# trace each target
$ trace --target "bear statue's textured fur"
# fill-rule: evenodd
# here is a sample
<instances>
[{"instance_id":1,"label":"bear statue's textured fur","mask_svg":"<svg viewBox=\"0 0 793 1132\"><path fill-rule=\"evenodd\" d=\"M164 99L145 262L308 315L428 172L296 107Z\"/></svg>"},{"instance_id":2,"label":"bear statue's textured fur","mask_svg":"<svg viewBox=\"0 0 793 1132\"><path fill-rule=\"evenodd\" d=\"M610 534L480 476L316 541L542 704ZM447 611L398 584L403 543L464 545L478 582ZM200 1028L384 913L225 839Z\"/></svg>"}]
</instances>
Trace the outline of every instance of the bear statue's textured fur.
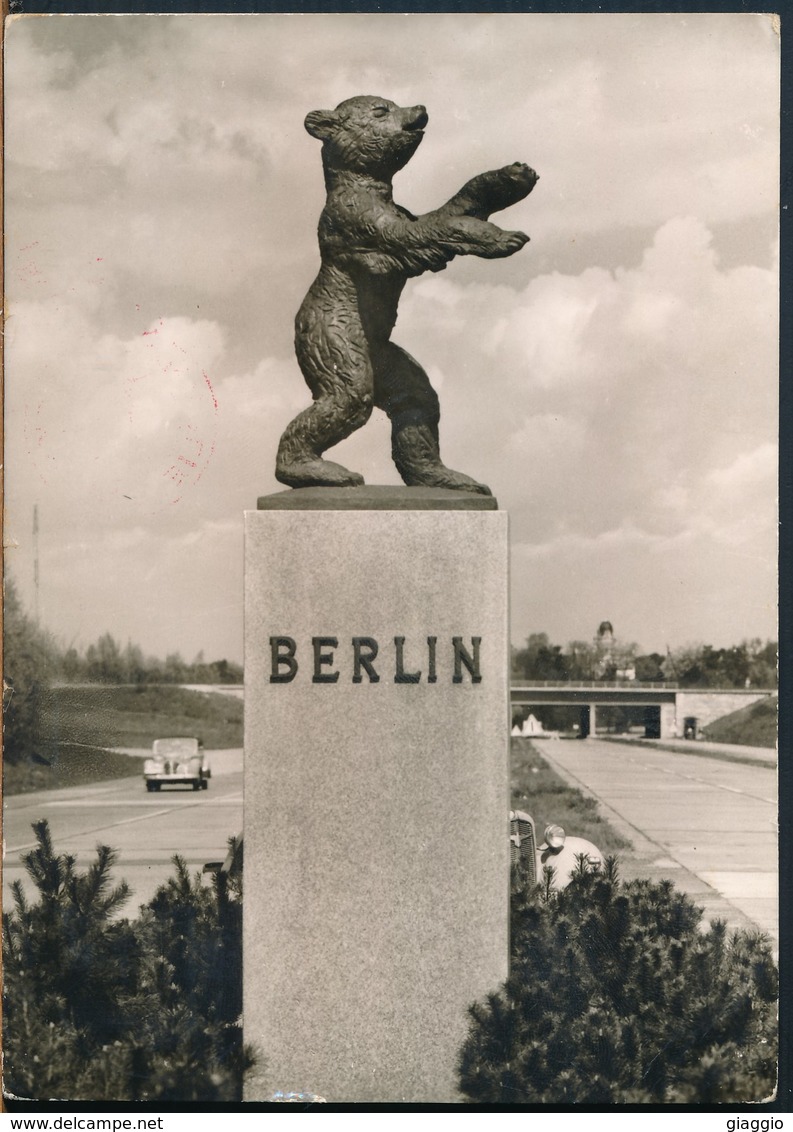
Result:
<instances>
[{"instance_id":1,"label":"bear statue's textured fur","mask_svg":"<svg viewBox=\"0 0 793 1132\"><path fill-rule=\"evenodd\" d=\"M327 199L318 227L322 266L296 317L296 354L314 402L288 425L280 441L275 476L292 487L319 485L349 486L364 483L360 475L322 458L322 453L364 425L375 405L384 410L392 422L392 458L405 483L489 494L488 487L442 465L438 444L439 400L419 363L389 340L405 280L426 271L441 271L454 256L506 257L519 250L529 238L521 232L503 230L488 222L487 216L527 196L538 176L521 162L475 177L441 208L416 218L393 201L392 179L416 151L428 120L424 107L401 108L380 97L359 96L341 103L335 110L311 112L304 123L309 134L321 140Z\"/></svg>"}]
</instances>

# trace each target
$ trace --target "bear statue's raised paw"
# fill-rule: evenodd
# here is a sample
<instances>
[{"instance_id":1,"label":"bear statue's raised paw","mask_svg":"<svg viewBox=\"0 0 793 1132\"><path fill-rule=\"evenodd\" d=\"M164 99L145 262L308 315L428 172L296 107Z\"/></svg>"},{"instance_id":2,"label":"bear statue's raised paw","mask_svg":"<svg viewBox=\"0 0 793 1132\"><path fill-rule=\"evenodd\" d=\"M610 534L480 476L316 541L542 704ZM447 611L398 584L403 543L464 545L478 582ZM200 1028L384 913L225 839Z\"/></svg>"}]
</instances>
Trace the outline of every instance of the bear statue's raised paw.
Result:
<instances>
[{"instance_id":1,"label":"bear statue's raised paw","mask_svg":"<svg viewBox=\"0 0 793 1132\"><path fill-rule=\"evenodd\" d=\"M506 232L502 241L507 250L511 253L521 248L530 241L530 237L522 231L517 230L515 231Z\"/></svg>"},{"instance_id":2,"label":"bear statue's raised paw","mask_svg":"<svg viewBox=\"0 0 793 1132\"><path fill-rule=\"evenodd\" d=\"M508 231L501 233L499 238L488 251L483 253L483 257L488 259L501 258L509 256L520 250L529 241L529 237L524 233L520 231Z\"/></svg>"},{"instance_id":3,"label":"bear statue's raised paw","mask_svg":"<svg viewBox=\"0 0 793 1132\"><path fill-rule=\"evenodd\" d=\"M516 162L495 171L491 191L495 195L500 192L501 197L496 196L496 203L494 212L517 202L529 194L539 178L537 173L525 163Z\"/></svg>"}]
</instances>

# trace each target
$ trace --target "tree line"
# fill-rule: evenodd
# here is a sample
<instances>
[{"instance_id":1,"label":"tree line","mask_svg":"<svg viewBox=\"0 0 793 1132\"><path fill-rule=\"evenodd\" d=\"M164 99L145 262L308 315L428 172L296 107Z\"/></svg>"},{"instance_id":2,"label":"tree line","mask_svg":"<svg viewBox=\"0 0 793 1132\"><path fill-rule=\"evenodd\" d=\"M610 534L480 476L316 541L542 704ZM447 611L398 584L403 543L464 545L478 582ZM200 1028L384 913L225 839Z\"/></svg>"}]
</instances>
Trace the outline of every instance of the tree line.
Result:
<instances>
[{"instance_id":1,"label":"tree line","mask_svg":"<svg viewBox=\"0 0 793 1132\"><path fill-rule=\"evenodd\" d=\"M137 644L130 642L123 646L109 633L105 633L81 652L71 646L60 655L59 669L62 679L69 683L84 682L118 684L172 683L177 684L239 684L243 682L243 671L241 665L223 659L206 662L202 652L191 662L185 662L178 652L168 654L164 660L144 654Z\"/></svg>"},{"instance_id":2,"label":"tree line","mask_svg":"<svg viewBox=\"0 0 793 1132\"><path fill-rule=\"evenodd\" d=\"M20 762L35 752L43 697L55 683L135 684L242 684L243 666L224 659L207 662L201 653L189 664L176 651L162 659L144 655L140 647L129 641L124 647L107 632L83 650L63 646L25 611L13 581L7 575L4 587L3 662L3 756L10 762Z\"/></svg>"},{"instance_id":3,"label":"tree line","mask_svg":"<svg viewBox=\"0 0 793 1132\"><path fill-rule=\"evenodd\" d=\"M553 681L576 681L625 679L643 682L670 682L684 688L738 688L753 687L765 689L777 687L777 643L755 638L727 648L717 648L707 643L694 643L666 651L642 654L636 644L616 641L573 641L564 646L552 643L547 633L531 633L523 648L512 648L512 678L519 679Z\"/></svg>"},{"instance_id":4,"label":"tree line","mask_svg":"<svg viewBox=\"0 0 793 1132\"><path fill-rule=\"evenodd\" d=\"M64 647L25 612L12 579L5 577L3 731L5 757L10 761L23 760L34 748L42 695L55 683L150 684L242 684L243 666L225 659L205 661L201 653L189 664L176 651L161 659L145 656L139 646L131 642L123 646L108 632L81 651L72 646ZM662 653L641 654L636 644L624 644L612 638L570 642L566 647L551 643L548 633L532 633L523 648L512 648L512 679L563 681L627 679L674 682L683 688L734 687L776 688L777 684L777 643L753 639L729 648L716 648L707 644L691 644Z\"/></svg>"},{"instance_id":5,"label":"tree line","mask_svg":"<svg viewBox=\"0 0 793 1132\"><path fill-rule=\"evenodd\" d=\"M153 656L146 656L138 645L130 641L123 645L107 632L83 649L59 644L53 635L39 627L23 608L12 579L6 577L5 586L4 631L5 675L14 688L18 682L14 675L30 672L45 682L128 684L163 683L210 683L237 684L243 681L243 667L226 659L206 661L202 652L191 662L186 662L177 651L169 654L163 660Z\"/></svg>"}]
</instances>

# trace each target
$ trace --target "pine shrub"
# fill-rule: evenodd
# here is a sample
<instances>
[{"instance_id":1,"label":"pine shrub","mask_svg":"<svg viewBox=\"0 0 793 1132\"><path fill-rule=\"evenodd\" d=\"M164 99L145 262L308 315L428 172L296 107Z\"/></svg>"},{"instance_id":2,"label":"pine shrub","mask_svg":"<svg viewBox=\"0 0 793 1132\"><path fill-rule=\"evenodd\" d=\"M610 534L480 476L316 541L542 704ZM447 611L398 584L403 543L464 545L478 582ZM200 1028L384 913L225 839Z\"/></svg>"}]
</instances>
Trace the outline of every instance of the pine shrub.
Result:
<instances>
[{"instance_id":1,"label":"pine shrub","mask_svg":"<svg viewBox=\"0 0 793 1132\"><path fill-rule=\"evenodd\" d=\"M700 910L670 882L620 882L613 858L601 872L590 872L583 862L566 890L553 891L549 873L534 887L518 866L512 887L512 971L502 990L471 1008L471 1029L460 1058L461 1089L470 1102L497 1104L722 1103L763 1100L774 1092L777 1046L777 973L766 936L743 932L729 934L718 920L703 932ZM240 1100L245 1070L253 1063L241 1033L241 850L231 839L231 868L206 886L175 856L175 872L134 921L117 918L129 894L126 884L110 884L115 852L102 845L85 873L77 872L74 857L55 853L46 821L34 824L37 846L24 860L40 898L29 904L19 883L14 885L14 909L4 915L4 1087L11 1096L36 1099L203 1102Z\"/></svg>"},{"instance_id":2,"label":"pine shrub","mask_svg":"<svg viewBox=\"0 0 793 1132\"><path fill-rule=\"evenodd\" d=\"M4 1088L13 1096L32 1099L190 1101L233 1101L241 1099L242 1074L253 1061L241 1041L241 872L237 845L232 838L232 868L216 877L211 888L202 885L200 875L191 878L182 859L174 858L176 875L163 885L135 921L116 918L130 893L125 883L111 888L110 874L117 854L99 845L95 860L83 874L77 872L73 855L56 855L46 820L33 825L38 845L23 860L39 894L38 902L29 904L20 883L14 884L14 909L3 916L4 1012Z\"/></svg>"},{"instance_id":3,"label":"pine shrub","mask_svg":"<svg viewBox=\"0 0 793 1132\"><path fill-rule=\"evenodd\" d=\"M136 1074L138 1098L177 1101L209 1101L240 1100L244 1072L252 1063L250 1052L242 1046L242 943L242 875L237 842L231 839L234 863L229 873L218 873L210 890L201 883L200 874L191 877L183 860L174 857L176 875L161 887L140 918L137 931L145 954L135 1025L139 1046Z\"/></svg>"},{"instance_id":4,"label":"pine shrub","mask_svg":"<svg viewBox=\"0 0 793 1132\"><path fill-rule=\"evenodd\" d=\"M778 978L767 936L742 931L729 935L719 920L703 932L700 910L670 882L620 881L613 857L599 873L581 864L566 890L552 891L547 870L542 884L533 887L519 866L513 877L511 974L502 989L471 1009L471 1030L459 1058L462 1093L472 1102L501 1104L720 1103L763 1100L773 1093L776 1075Z\"/></svg>"}]
</instances>

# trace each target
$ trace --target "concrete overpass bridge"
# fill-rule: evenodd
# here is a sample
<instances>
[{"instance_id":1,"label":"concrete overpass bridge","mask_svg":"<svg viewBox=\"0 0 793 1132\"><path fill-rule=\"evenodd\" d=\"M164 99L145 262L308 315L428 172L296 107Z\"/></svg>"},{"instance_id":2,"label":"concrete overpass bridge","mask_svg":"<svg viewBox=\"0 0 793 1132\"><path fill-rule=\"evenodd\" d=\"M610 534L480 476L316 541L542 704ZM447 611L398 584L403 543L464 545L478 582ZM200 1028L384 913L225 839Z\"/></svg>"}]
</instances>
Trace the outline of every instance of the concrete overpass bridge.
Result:
<instances>
[{"instance_id":1,"label":"concrete overpass bridge","mask_svg":"<svg viewBox=\"0 0 793 1132\"><path fill-rule=\"evenodd\" d=\"M660 738L685 735L689 727L693 726L695 732L712 722L741 708L778 693L773 689L691 689L682 689L670 682L604 681L511 681L511 709L524 706L540 709L543 705L566 706L577 705L580 709L580 735L585 736L596 731L597 708L601 706L642 707L644 711L645 734L649 737Z\"/></svg>"}]
</instances>

